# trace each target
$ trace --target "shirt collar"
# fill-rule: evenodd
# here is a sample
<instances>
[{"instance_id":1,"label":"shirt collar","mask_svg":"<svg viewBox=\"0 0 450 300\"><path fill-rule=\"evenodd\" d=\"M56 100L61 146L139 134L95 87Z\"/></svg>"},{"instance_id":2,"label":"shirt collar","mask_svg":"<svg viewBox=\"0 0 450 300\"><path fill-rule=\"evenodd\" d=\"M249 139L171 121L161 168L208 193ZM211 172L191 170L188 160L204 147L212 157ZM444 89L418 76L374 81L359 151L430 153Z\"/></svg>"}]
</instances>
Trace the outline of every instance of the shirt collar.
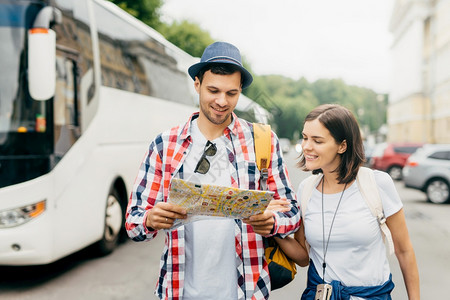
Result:
<instances>
[{"instance_id":1,"label":"shirt collar","mask_svg":"<svg viewBox=\"0 0 450 300\"><path fill-rule=\"evenodd\" d=\"M238 136L238 133L242 130L241 125L238 118L234 112L232 112L232 121L224 131L224 134L227 135L227 133L231 133L235 136Z\"/></svg>"}]
</instances>

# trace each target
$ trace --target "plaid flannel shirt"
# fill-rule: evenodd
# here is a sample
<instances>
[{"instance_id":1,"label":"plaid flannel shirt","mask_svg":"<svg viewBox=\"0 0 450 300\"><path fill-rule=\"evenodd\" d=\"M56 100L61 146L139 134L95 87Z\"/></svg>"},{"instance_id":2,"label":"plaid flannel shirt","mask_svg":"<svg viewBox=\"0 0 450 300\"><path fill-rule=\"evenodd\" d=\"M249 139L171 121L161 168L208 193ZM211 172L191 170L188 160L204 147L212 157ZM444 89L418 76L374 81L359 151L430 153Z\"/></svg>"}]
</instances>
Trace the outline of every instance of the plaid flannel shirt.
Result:
<instances>
[{"instance_id":1,"label":"plaid flannel shirt","mask_svg":"<svg viewBox=\"0 0 450 300\"><path fill-rule=\"evenodd\" d=\"M199 113L194 113L186 124L175 127L159 135L152 141L139 170L131 195L126 214L126 228L129 236L135 241L146 241L154 238L158 233L145 226L146 215L158 201L167 201L171 177L183 178L183 161L191 149L192 141L190 134L192 120L197 117ZM237 287L238 291L238 299L268 299L270 290L270 281L267 264L265 260L262 236L253 232L252 227L239 220L235 220L235 235L236 261L238 277ZM253 138L253 124L239 118L233 113L233 121L224 131L229 161L232 166L231 179L232 186L247 189L259 189L259 174L256 163ZM184 225L174 230L166 232L165 244L160 263L160 274L155 293L161 299L181 299L183 294L183 288L185 269L185 250ZM275 198L285 197L291 201L291 210L284 213L274 213L275 223L273 233L283 237L294 232L300 225L300 215L297 203L281 153L280 147L276 136L272 131L272 156L269 168L268 189L275 192Z\"/></svg>"}]
</instances>

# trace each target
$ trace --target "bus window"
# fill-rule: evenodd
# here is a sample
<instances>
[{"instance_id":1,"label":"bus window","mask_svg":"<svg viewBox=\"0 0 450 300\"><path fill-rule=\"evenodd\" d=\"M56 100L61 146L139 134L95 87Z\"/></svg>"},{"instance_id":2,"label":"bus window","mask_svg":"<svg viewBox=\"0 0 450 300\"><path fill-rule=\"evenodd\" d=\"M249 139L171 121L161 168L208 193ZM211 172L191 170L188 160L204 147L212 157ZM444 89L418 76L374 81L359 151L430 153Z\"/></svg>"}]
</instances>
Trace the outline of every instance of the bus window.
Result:
<instances>
[{"instance_id":1,"label":"bus window","mask_svg":"<svg viewBox=\"0 0 450 300\"><path fill-rule=\"evenodd\" d=\"M102 84L106 86L176 102L192 105L192 91L188 85L193 83L187 80L186 70L180 70L177 59L171 55L169 50L161 43L142 30L136 27L96 2L94 2L96 19L99 32L99 40L102 75Z\"/></svg>"},{"instance_id":2,"label":"bus window","mask_svg":"<svg viewBox=\"0 0 450 300\"><path fill-rule=\"evenodd\" d=\"M78 107L76 73L77 75L77 66L75 61L63 56L58 56L56 61L57 65L57 69L56 90L54 98L54 137L55 149L54 149L56 158L59 159L67 152L76 141L80 134L79 121L78 119L79 111Z\"/></svg>"},{"instance_id":3,"label":"bus window","mask_svg":"<svg viewBox=\"0 0 450 300\"><path fill-rule=\"evenodd\" d=\"M92 43L87 6L85 1L56 0L57 7L61 10L63 17L62 23L55 25L54 29L57 35L57 61L59 74L70 74L74 73L66 68L73 68L65 64L74 62L76 69L72 83L62 83L67 82L66 78L57 78L61 90L61 83L67 88L72 84L77 86L68 92L77 95L77 99L73 101L72 107L78 108L78 115L73 117L71 121L68 119L65 121L67 125L76 125L78 131L82 132L86 130L96 113L98 101L94 101L96 93ZM65 60L71 60L72 62L61 61L61 57ZM66 100L68 100L67 95L65 95ZM61 103L62 99L58 99Z\"/></svg>"}]
</instances>

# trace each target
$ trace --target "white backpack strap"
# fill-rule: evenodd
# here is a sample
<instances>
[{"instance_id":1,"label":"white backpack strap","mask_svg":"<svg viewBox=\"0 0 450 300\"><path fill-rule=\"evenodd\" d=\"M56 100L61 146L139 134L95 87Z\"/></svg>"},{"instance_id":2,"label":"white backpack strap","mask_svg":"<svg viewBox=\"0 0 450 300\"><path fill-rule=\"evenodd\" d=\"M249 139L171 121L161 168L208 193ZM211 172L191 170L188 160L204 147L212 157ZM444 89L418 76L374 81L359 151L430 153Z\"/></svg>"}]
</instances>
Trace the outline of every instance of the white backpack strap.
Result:
<instances>
[{"instance_id":1,"label":"white backpack strap","mask_svg":"<svg viewBox=\"0 0 450 300\"><path fill-rule=\"evenodd\" d=\"M368 168L364 167L360 167L359 171L357 175L357 183L360 191L374 217L377 218L383 237L383 241L388 245L390 256L395 252L394 245L391 233L386 223L386 218L384 214L381 198L379 193L377 184L372 170Z\"/></svg>"},{"instance_id":2,"label":"white backpack strap","mask_svg":"<svg viewBox=\"0 0 450 300\"><path fill-rule=\"evenodd\" d=\"M320 181L322 177L322 175L313 175L305 179L305 183L302 189L301 194L300 204L301 212L302 222L304 222L304 217L306 212L307 206L312 195L314 189ZM310 247L307 241L305 240L307 250L309 254L309 251Z\"/></svg>"}]
</instances>

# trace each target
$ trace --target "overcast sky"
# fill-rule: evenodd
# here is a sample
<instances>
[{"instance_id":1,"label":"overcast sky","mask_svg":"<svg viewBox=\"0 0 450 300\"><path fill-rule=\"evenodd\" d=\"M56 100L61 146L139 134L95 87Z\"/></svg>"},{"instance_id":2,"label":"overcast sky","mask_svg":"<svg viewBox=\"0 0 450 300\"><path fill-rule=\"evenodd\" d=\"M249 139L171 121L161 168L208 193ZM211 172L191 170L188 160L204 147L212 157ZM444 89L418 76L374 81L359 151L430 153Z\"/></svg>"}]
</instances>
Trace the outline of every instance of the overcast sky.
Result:
<instances>
[{"instance_id":1,"label":"overcast sky","mask_svg":"<svg viewBox=\"0 0 450 300\"><path fill-rule=\"evenodd\" d=\"M271 74L280 74L296 79L303 77L310 81L322 78L342 78L346 83L370 88L379 93L389 92L390 82L390 57L389 50L392 43L392 37L388 29L391 12L394 1L389 0L228 0L166 0L161 12L165 21L180 20L185 19L198 24L216 40L231 42L237 46L250 64L254 73L258 75Z\"/></svg>"}]
</instances>

